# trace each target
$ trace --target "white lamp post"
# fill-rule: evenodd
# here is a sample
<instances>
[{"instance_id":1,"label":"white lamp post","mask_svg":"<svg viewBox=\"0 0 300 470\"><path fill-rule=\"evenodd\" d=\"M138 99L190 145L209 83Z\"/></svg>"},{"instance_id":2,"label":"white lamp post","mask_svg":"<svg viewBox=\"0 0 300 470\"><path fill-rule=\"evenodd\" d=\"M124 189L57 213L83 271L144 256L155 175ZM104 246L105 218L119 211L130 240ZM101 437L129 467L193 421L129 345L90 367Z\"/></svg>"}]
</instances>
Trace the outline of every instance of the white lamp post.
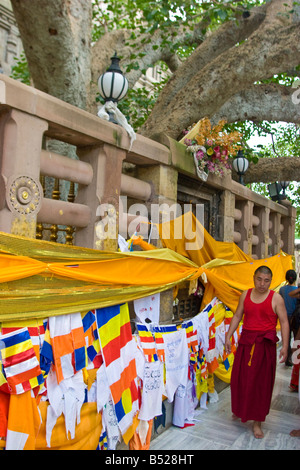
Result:
<instances>
[{"instance_id":1,"label":"white lamp post","mask_svg":"<svg viewBox=\"0 0 300 470\"><path fill-rule=\"evenodd\" d=\"M249 164L249 162L247 158L245 158L243 152L240 150L239 150L236 158L234 159L232 164L234 169L237 173L239 176L239 183L244 185L243 175L244 175L248 168Z\"/></svg>"},{"instance_id":2,"label":"white lamp post","mask_svg":"<svg viewBox=\"0 0 300 470\"><path fill-rule=\"evenodd\" d=\"M98 86L101 97L105 100L105 103L112 102L117 104L127 94L128 88L128 81L119 67L119 62L120 60L117 56L116 51L114 55L111 59L111 64L104 74L101 75L98 80ZM108 111L109 117L109 121L112 122L117 123L112 114Z\"/></svg>"}]
</instances>

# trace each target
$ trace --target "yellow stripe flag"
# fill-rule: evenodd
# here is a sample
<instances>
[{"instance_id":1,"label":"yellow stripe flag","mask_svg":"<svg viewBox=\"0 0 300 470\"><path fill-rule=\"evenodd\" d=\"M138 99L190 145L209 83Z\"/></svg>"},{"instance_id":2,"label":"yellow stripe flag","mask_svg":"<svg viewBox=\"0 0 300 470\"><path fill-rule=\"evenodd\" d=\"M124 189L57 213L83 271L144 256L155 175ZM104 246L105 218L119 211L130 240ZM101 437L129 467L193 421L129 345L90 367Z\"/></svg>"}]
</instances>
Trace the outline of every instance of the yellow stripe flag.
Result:
<instances>
[{"instance_id":1,"label":"yellow stripe flag","mask_svg":"<svg viewBox=\"0 0 300 470\"><path fill-rule=\"evenodd\" d=\"M137 346L132 334L130 322L128 304L123 304L96 310L96 318L103 359L105 366L108 380L120 431L123 436L132 424L133 419L138 410L138 400L137 377L135 355Z\"/></svg>"}]
</instances>

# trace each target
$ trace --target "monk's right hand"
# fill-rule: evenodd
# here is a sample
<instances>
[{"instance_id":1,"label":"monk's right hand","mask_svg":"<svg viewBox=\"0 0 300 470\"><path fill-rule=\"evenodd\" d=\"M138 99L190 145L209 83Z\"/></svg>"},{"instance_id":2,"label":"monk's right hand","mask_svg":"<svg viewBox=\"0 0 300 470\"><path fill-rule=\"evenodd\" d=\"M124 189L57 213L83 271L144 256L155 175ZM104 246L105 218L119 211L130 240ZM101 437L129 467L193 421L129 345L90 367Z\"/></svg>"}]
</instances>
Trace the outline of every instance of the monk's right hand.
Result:
<instances>
[{"instance_id":1,"label":"monk's right hand","mask_svg":"<svg viewBox=\"0 0 300 470\"><path fill-rule=\"evenodd\" d=\"M230 338L227 338L226 336L225 341L225 350L226 354L230 354L231 352L231 343Z\"/></svg>"}]
</instances>

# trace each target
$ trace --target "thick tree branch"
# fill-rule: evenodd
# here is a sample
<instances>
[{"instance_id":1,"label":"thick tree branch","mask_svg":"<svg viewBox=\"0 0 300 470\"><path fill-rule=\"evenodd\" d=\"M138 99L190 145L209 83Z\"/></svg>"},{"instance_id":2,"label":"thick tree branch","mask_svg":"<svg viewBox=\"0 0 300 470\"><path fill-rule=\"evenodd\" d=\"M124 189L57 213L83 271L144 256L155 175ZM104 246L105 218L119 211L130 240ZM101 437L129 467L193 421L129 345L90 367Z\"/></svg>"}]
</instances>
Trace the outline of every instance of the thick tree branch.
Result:
<instances>
[{"instance_id":1,"label":"thick tree branch","mask_svg":"<svg viewBox=\"0 0 300 470\"><path fill-rule=\"evenodd\" d=\"M126 74L129 84L131 89L141 77L146 70L160 61L164 61L169 68L171 72L175 72L183 63L168 45L164 45L164 38L166 31L157 30L154 34L148 34L138 35L135 41L130 39L132 31L128 30L114 30L105 34L93 45L91 53L91 83L88 95L88 108L91 112L95 112L95 97L98 91L97 86L98 77L106 70L110 63L110 59L116 50L122 59L120 64L122 69ZM193 43L200 44L204 38L201 31L208 26L208 20L203 20L198 23L192 32L186 28L182 27L176 28L168 28L168 35L171 40L183 44L188 44ZM137 65L128 72L126 72L127 68L133 61ZM136 54L136 58L132 59L132 54Z\"/></svg>"},{"instance_id":2,"label":"thick tree branch","mask_svg":"<svg viewBox=\"0 0 300 470\"><path fill-rule=\"evenodd\" d=\"M300 181L300 159L299 155L294 157L287 157L265 158L260 158L257 164L251 163L244 177L245 183L252 183L257 182L270 183L278 181Z\"/></svg>"},{"instance_id":3,"label":"thick tree branch","mask_svg":"<svg viewBox=\"0 0 300 470\"><path fill-rule=\"evenodd\" d=\"M164 92L157 102L150 117L140 131L145 135L151 136L154 129L165 133L176 139L180 134L190 123L198 121L203 116L211 117L236 93L248 88L256 81L280 73L300 63L300 33L299 24L277 14L272 22L267 15L266 20L247 40L238 46L233 47L217 57L198 73L173 96L173 90L169 90L171 101L167 100L168 87L172 86L171 80L166 86ZM282 5L280 1L274 0L267 7ZM197 57L197 50L192 56ZM168 115L168 121L164 117Z\"/></svg>"},{"instance_id":4,"label":"thick tree branch","mask_svg":"<svg viewBox=\"0 0 300 470\"><path fill-rule=\"evenodd\" d=\"M262 21L265 15L266 8L263 6L254 10L250 18L244 19L239 13L238 20L232 20L222 25L213 33L204 38L202 31L208 24L208 20L201 20L194 28L192 32L185 27L169 28L168 35L171 41L180 44L206 44L196 61L192 58L188 58L179 68L180 62L173 51L165 42L166 31L157 30L154 34L138 35L136 41L129 41L134 47L127 45L132 31L125 30L113 31L105 35L93 46L92 55L92 82L96 83L97 79L110 63L109 59L116 49L122 58L122 67L124 71L132 62L131 56L134 52L137 56L134 60L137 66L126 74L130 88L134 85L142 75L142 71L154 65L161 60L167 64L172 72L177 71L176 79L171 88L175 95L183 84L183 80L187 81L215 57L242 40L246 39L258 26ZM176 83L180 84L176 89ZM168 100L172 99L168 94Z\"/></svg>"},{"instance_id":5,"label":"thick tree branch","mask_svg":"<svg viewBox=\"0 0 300 470\"><path fill-rule=\"evenodd\" d=\"M132 31L128 30L114 30L102 36L92 48L92 78L95 82L96 77L103 73L110 63L109 59L117 48L118 55L122 57L122 66L124 70L134 61L137 66L126 74L130 87L133 87L138 80L143 74L143 70L155 65L160 60L165 61L170 67L171 72L177 70L181 62L176 55L170 46L175 42L179 44L185 45L193 43L200 44L204 39L201 30L208 25L208 21L200 21L192 31L182 26L174 28L169 27L167 31L158 29L154 34L138 34L135 40L130 39ZM167 35L169 39L170 45L164 43ZM132 55L137 56L132 59Z\"/></svg>"},{"instance_id":6,"label":"thick tree branch","mask_svg":"<svg viewBox=\"0 0 300 470\"><path fill-rule=\"evenodd\" d=\"M232 122L248 120L256 122L267 120L288 122L300 124L300 107L295 92L295 88L283 86L278 84L273 83L265 85L254 85L234 95L211 117L211 122L216 123L223 118L228 122Z\"/></svg>"},{"instance_id":7,"label":"thick tree branch","mask_svg":"<svg viewBox=\"0 0 300 470\"><path fill-rule=\"evenodd\" d=\"M157 106L161 109L170 103L182 89L189 86L189 82L197 75L201 76L201 72L207 65L230 49L246 39L257 29L265 18L266 10L266 5L252 10L249 18L242 18L240 15L238 19L227 22L222 25L213 33L208 36L205 40L185 62L172 77L169 84L164 89L160 95Z\"/></svg>"}]
</instances>

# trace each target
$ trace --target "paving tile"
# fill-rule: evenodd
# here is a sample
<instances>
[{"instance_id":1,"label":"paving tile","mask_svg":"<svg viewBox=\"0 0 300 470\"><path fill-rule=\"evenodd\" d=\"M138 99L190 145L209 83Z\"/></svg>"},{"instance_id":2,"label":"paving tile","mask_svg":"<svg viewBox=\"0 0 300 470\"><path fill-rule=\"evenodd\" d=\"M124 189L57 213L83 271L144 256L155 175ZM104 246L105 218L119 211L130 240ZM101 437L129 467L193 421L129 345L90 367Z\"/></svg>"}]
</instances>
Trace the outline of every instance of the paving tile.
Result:
<instances>
[{"instance_id":1,"label":"paving tile","mask_svg":"<svg viewBox=\"0 0 300 470\"><path fill-rule=\"evenodd\" d=\"M265 435L263 439L254 439L251 422L243 423L238 420L232 419L231 406L230 387L226 388L219 393L219 402L208 405L208 409L199 414L194 426L182 429L172 426L153 439L150 446L150 450L300 450L300 438L289 436L291 429L300 429L300 407L298 395L289 391L289 383L292 370L279 363L277 370L272 402L270 412L263 424L263 430Z\"/></svg>"}]
</instances>

